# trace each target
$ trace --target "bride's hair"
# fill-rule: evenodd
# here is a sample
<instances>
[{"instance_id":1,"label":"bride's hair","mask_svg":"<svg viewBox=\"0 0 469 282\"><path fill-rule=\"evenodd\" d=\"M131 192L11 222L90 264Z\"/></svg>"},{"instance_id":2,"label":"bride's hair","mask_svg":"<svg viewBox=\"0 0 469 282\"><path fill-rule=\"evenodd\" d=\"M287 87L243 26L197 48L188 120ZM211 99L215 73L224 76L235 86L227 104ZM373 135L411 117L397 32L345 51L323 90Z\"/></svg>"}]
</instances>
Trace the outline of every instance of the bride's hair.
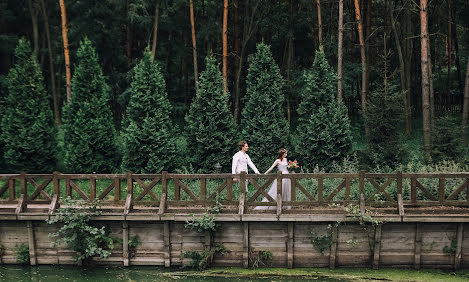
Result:
<instances>
[{"instance_id":1,"label":"bride's hair","mask_svg":"<svg viewBox=\"0 0 469 282\"><path fill-rule=\"evenodd\" d=\"M283 160L283 154L287 153L287 150L285 148L281 148L278 152L278 156L277 158L281 160Z\"/></svg>"}]
</instances>

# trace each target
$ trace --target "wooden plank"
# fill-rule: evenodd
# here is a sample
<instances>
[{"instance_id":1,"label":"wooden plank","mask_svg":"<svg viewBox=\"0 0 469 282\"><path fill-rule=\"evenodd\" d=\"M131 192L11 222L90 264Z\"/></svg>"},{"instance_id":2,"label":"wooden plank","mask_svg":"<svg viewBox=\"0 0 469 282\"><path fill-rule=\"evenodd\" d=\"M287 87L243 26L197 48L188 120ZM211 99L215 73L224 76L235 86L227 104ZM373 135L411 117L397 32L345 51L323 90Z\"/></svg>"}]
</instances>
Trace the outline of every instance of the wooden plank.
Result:
<instances>
[{"instance_id":1,"label":"wooden plank","mask_svg":"<svg viewBox=\"0 0 469 282\"><path fill-rule=\"evenodd\" d=\"M232 199L232 192L233 180L230 176L228 179L227 177L227 198L225 198L229 201L233 200Z\"/></svg>"},{"instance_id":2,"label":"wooden plank","mask_svg":"<svg viewBox=\"0 0 469 282\"><path fill-rule=\"evenodd\" d=\"M127 196L124 208L124 214L125 216L129 214L132 209L133 205L132 204L132 194L127 194Z\"/></svg>"},{"instance_id":3,"label":"wooden plank","mask_svg":"<svg viewBox=\"0 0 469 282\"><path fill-rule=\"evenodd\" d=\"M167 196L166 192L163 192L161 196L160 202L159 206L158 215L161 215L165 213L167 204Z\"/></svg>"},{"instance_id":4,"label":"wooden plank","mask_svg":"<svg viewBox=\"0 0 469 282\"><path fill-rule=\"evenodd\" d=\"M417 201L417 193L416 188L417 190L416 186L417 180L415 177L412 177L411 180L411 201L412 203L416 203Z\"/></svg>"},{"instance_id":5,"label":"wooden plank","mask_svg":"<svg viewBox=\"0 0 469 282\"><path fill-rule=\"evenodd\" d=\"M35 265L37 264L36 249L35 239L34 232L34 226L32 222L33 221L27 221L28 238L29 248L30 261L30 265Z\"/></svg>"},{"instance_id":6,"label":"wooden plank","mask_svg":"<svg viewBox=\"0 0 469 282\"><path fill-rule=\"evenodd\" d=\"M332 232L331 237L332 242L330 247L329 266L330 269L334 269L336 265L337 246L338 242L338 225L336 224L334 224L332 228Z\"/></svg>"},{"instance_id":7,"label":"wooden plank","mask_svg":"<svg viewBox=\"0 0 469 282\"><path fill-rule=\"evenodd\" d=\"M54 194L57 195L57 198L60 199L60 186L59 179L58 177L59 173L58 171L54 171L53 174L53 184Z\"/></svg>"},{"instance_id":8,"label":"wooden plank","mask_svg":"<svg viewBox=\"0 0 469 282\"><path fill-rule=\"evenodd\" d=\"M414 269L420 269L421 265L421 261L422 233L422 225L421 223L417 223L416 225L415 234L415 240L414 259Z\"/></svg>"},{"instance_id":9,"label":"wooden plank","mask_svg":"<svg viewBox=\"0 0 469 282\"><path fill-rule=\"evenodd\" d=\"M121 182L120 178L114 178L114 201L118 201L121 200Z\"/></svg>"},{"instance_id":10,"label":"wooden plank","mask_svg":"<svg viewBox=\"0 0 469 282\"><path fill-rule=\"evenodd\" d=\"M206 186L206 179L204 178L202 179L200 179L200 200L206 200L206 191L207 187Z\"/></svg>"},{"instance_id":11,"label":"wooden plank","mask_svg":"<svg viewBox=\"0 0 469 282\"><path fill-rule=\"evenodd\" d=\"M123 265L125 266L129 266L129 250L128 246L129 242L129 228L128 223L127 221L123 221L122 226L123 240L122 244L123 248Z\"/></svg>"},{"instance_id":12,"label":"wooden plank","mask_svg":"<svg viewBox=\"0 0 469 282\"><path fill-rule=\"evenodd\" d=\"M264 190L269 187L270 187L270 184L275 180L273 179L268 179L262 186L258 186L260 185L256 182L254 181L250 182L255 186L257 190L256 191L247 201L247 203L251 203L255 201L258 196L262 194L265 198L267 198L269 202L275 202L275 200Z\"/></svg>"},{"instance_id":13,"label":"wooden plank","mask_svg":"<svg viewBox=\"0 0 469 282\"><path fill-rule=\"evenodd\" d=\"M367 179L376 189L373 193L368 199L367 202L372 202L374 198L374 195L378 192L382 193L390 202L395 202L395 201L385 190L385 188L389 186L392 182L394 180L393 178L389 178L384 184L380 185L377 183L375 179L371 178L367 178Z\"/></svg>"},{"instance_id":14,"label":"wooden plank","mask_svg":"<svg viewBox=\"0 0 469 282\"><path fill-rule=\"evenodd\" d=\"M449 195L447 199L448 201L452 200L463 190L467 187L469 190L469 179L465 179L467 180L461 184L458 188Z\"/></svg>"},{"instance_id":15,"label":"wooden plank","mask_svg":"<svg viewBox=\"0 0 469 282\"><path fill-rule=\"evenodd\" d=\"M445 179L441 178L439 178L439 203L443 205L445 201Z\"/></svg>"},{"instance_id":16,"label":"wooden plank","mask_svg":"<svg viewBox=\"0 0 469 282\"><path fill-rule=\"evenodd\" d=\"M346 177L345 179L346 183L346 191L345 198L346 200L350 200L351 183L351 179L350 177Z\"/></svg>"},{"instance_id":17,"label":"wooden plank","mask_svg":"<svg viewBox=\"0 0 469 282\"><path fill-rule=\"evenodd\" d=\"M207 199L208 200L214 200L218 193L219 195L224 188L225 190L225 187L227 187L228 180L225 181L217 188L215 192L210 195Z\"/></svg>"},{"instance_id":18,"label":"wooden plank","mask_svg":"<svg viewBox=\"0 0 469 282\"><path fill-rule=\"evenodd\" d=\"M25 196L26 195L22 194L19 199L16 207L15 214L17 215L23 212L26 206Z\"/></svg>"},{"instance_id":19,"label":"wooden plank","mask_svg":"<svg viewBox=\"0 0 469 282\"><path fill-rule=\"evenodd\" d=\"M455 270L459 270L461 265L462 252L463 236L464 228L464 224L462 223L458 223L457 232L457 237L456 239L457 243L455 255L454 260L454 268Z\"/></svg>"},{"instance_id":20,"label":"wooden plank","mask_svg":"<svg viewBox=\"0 0 469 282\"><path fill-rule=\"evenodd\" d=\"M238 213L239 215L243 215L244 213L245 207L244 209L245 205L245 192L241 192L239 202L239 206Z\"/></svg>"},{"instance_id":21,"label":"wooden plank","mask_svg":"<svg viewBox=\"0 0 469 282\"><path fill-rule=\"evenodd\" d=\"M15 184L15 180L14 178L10 178L9 180L9 184L8 188L9 192L9 200L12 201L16 199L16 193Z\"/></svg>"},{"instance_id":22,"label":"wooden plank","mask_svg":"<svg viewBox=\"0 0 469 282\"><path fill-rule=\"evenodd\" d=\"M416 185L429 199L434 201L438 201L438 199L425 188L420 182L416 180Z\"/></svg>"},{"instance_id":23,"label":"wooden plank","mask_svg":"<svg viewBox=\"0 0 469 282\"><path fill-rule=\"evenodd\" d=\"M58 207L59 203L58 198L58 194L55 194L52 199L51 203L49 207L48 214L50 216L54 213L56 208Z\"/></svg>"},{"instance_id":24,"label":"wooden plank","mask_svg":"<svg viewBox=\"0 0 469 282\"><path fill-rule=\"evenodd\" d=\"M402 178L402 172L400 171L399 170L396 174L397 188L397 192L398 194L402 194L403 185Z\"/></svg>"},{"instance_id":25,"label":"wooden plank","mask_svg":"<svg viewBox=\"0 0 469 282\"><path fill-rule=\"evenodd\" d=\"M363 216L365 213L365 197L363 193L360 193L360 204L359 202L360 208L360 212Z\"/></svg>"},{"instance_id":26,"label":"wooden plank","mask_svg":"<svg viewBox=\"0 0 469 282\"><path fill-rule=\"evenodd\" d=\"M324 200L327 201L333 201L333 199L340 191L341 190L346 186L346 180L344 180L329 196L326 196L328 197Z\"/></svg>"},{"instance_id":27,"label":"wooden plank","mask_svg":"<svg viewBox=\"0 0 469 282\"><path fill-rule=\"evenodd\" d=\"M359 170L359 190L360 194L364 194L365 192L365 188L364 184L365 178L365 173L362 169L360 172Z\"/></svg>"},{"instance_id":28,"label":"wooden plank","mask_svg":"<svg viewBox=\"0 0 469 282\"><path fill-rule=\"evenodd\" d=\"M181 187L187 194L192 200L199 200L195 194L180 180L178 179L174 180L178 182L178 187Z\"/></svg>"},{"instance_id":29,"label":"wooden plank","mask_svg":"<svg viewBox=\"0 0 469 282\"><path fill-rule=\"evenodd\" d=\"M65 178L66 182L65 188L66 190L66 197L68 197L72 198L72 194L71 185L70 186L71 182L71 179L69 178Z\"/></svg>"},{"instance_id":30,"label":"wooden plank","mask_svg":"<svg viewBox=\"0 0 469 282\"><path fill-rule=\"evenodd\" d=\"M281 194L277 194L277 202L276 213L277 217L281 215L282 213L282 196Z\"/></svg>"},{"instance_id":31,"label":"wooden plank","mask_svg":"<svg viewBox=\"0 0 469 282\"><path fill-rule=\"evenodd\" d=\"M137 178L135 178L135 180L143 189L143 191L139 194L135 200L135 201L139 201L143 199L145 195L149 194L155 201L159 201L158 197L151 191L154 186L159 182L160 178L158 177L152 180L150 184L146 185L141 179Z\"/></svg>"},{"instance_id":32,"label":"wooden plank","mask_svg":"<svg viewBox=\"0 0 469 282\"><path fill-rule=\"evenodd\" d=\"M287 250L287 254L288 268L293 268L294 261L294 222L289 222L288 225L288 235Z\"/></svg>"},{"instance_id":33,"label":"wooden plank","mask_svg":"<svg viewBox=\"0 0 469 282\"><path fill-rule=\"evenodd\" d=\"M378 269L379 267L380 256L381 242L381 237L382 225L377 225L375 228L374 248L373 261L373 269Z\"/></svg>"},{"instance_id":34,"label":"wooden plank","mask_svg":"<svg viewBox=\"0 0 469 282\"><path fill-rule=\"evenodd\" d=\"M170 227L170 223L167 221L165 221L164 224L163 238L164 242L164 263L165 267L170 267L171 265L171 254Z\"/></svg>"},{"instance_id":35,"label":"wooden plank","mask_svg":"<svg viewBox=\"0 0 469 282\"><path fill-rule=\"evenodd\" d=\"M127 188L127 193L129 194L133 194L133 187L132 172L128 171L126 174Z\"/></svg>"},{"instance_id":36,"label":"wooden plank","mask_svg":"<svg viewBox=\"0 0 469 282\"><path fill-rule=\"evenodd\" d=\"M21 194L24 194L26 199L28 199L27 194L27 185L25 175L27 173L23 172L22 172L20 173L21 177L20 175L20 180Z\"/></svg>"},{"instance_id":37,"label":"wooden plank","mask_svg":"<svg viewBox=\"0 0 469 282\"><path fill-rule=\"evenodd\" d=\"M322 202L323 200L323 180L325 180L321 177L320 177L316 180L318 180L318 202ZM303 189L302 191L304 192Z\"/></svg>"},{"instance_id":38,"label":"wooden plank","mask_svg":"<svg viewBox=\"0 0 469 282\"><path fill-rule=\"evenodd\" d=\"M90 177L90 201L94 201L96 198L96 178L94 177Z\"/></svg>"},{"instance_id":39,"label":"wooden plank","mask_svg":"<svg viewBox=\"0 0 469 282\"><path fill-rule=\"evenodd\" d=\"M244 222L243 225L243 266L244 268L248 268L249 266L249 222Z\"/></svg>"},{"instance_id":40,"label":"wooden plank","mask_svg":"<svg viewBox=\"0 0 469 282\"><path fill-rule=\"evenodd\" d=\"M402 194L398 194L398 208L399 216L401 217L401 221L402 221L404 214L404 208L403 203Z\"/></svg>"},{"instance_id":41,"label":"wooden plank","mask_svg":"<svg viewBox=\"0 0 469 282\"><path fill-rule=\"evenodd\" d=\"M82 199L87 200L89 200L88 196L82 191L84 190L81 190L77 184L72 181L70 181L70 184L71 188L75 190L82 198Z\"/></svg>"}]
</instances>

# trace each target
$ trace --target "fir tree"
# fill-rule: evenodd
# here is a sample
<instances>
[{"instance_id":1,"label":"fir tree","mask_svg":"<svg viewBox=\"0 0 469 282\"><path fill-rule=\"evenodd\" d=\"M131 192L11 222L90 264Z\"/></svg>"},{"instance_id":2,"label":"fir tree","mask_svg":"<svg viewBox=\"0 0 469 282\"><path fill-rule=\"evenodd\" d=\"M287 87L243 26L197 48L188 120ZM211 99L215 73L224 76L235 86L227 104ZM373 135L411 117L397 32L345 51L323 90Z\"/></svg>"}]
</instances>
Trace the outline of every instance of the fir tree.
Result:
<instances>
[{"instance_id":1,"label":"fir tree","mask_svg":"<svg viewBox=\"0 0 469 282\"><path fill-rule=\"evenodd\" d=\"M268 45L262 43L257 45L257 51L254 57L250 56L249 60L250 62L246 82L247 90L245 100L245 105L241 117L241 126L242 134L241 138L247 141L251 149L249 155L253 161L260 170L266 169L270 166L274 159L278 150L283 147L288 147L289 143L289 125L285 114L284 99L284 82L279 69L275 62Z\"/></svg>"},{"instance_id":2,"label":"fir tree","mask_svg":"<svg viewBox=\"0 0 469 282\"><path fill-rule=\"evenodd\" d=\"M158 64L151 59L151 55L147 49L139 63L135 66L132 80L129 91L130 95L130 99L126 114L124 121L124 131L123 135L124 141L123 169L130 170L136 173L155 173L173 168L173 159L175 151L173 132L169 116L171 108L167 95L165 81Z\"/></svg>"},{"instance_id":3,"label":"fir tree","mask_svg":"<svg viewBox=\"0 0 469 282\"><path fill-rule=\"evenodd\" d=\"M31 50L29 42L24 39L20 39L15 51L16 62L8 74L6 85L8 94L5 99L5 111L2 120L2 127L1 140L3 140L3 149L4 159L7 166L11 171L42 172L50 172L55 168L57 148L56 139L56 131L52 113L49 103L50 98L47 94L44 84L44 79L37 61Z\"/></svg>"},{"instance_id":4,"label":"fir tree","mask_svg":"<svg viewBox=\"0 0 469 282\"><path fill-rule=\"evenodd\" d=\"M236 142L234 138L234 121L228 106L228 93L223 93L223 78L218 68L215 58L210 54L206 59L206 70L200 74L199 83L199 90L190 107L189 113L186 117L186 133L188 137L188 144L193 153L192 157L194 162L194 167L205 172L212 172L216 163L221 164L224 171L231 171L230 158L233 146Z\"/></svg>"},{"instance_id":5,"label":"fir tree","mask_svg":"<svg viewBox=\"0 0 469 282\"><path fill-rule=\"evenodd\" d=\"M389 80L387 89L380 87L371 91L368 97L366 117L370 130L370 136L368 140L367 157L367 162L374 167L379 167L388 166L392 168L401 163L406 156L405 151L400 140L400 131L402 127L403 120L403 115L402 94L399 92L396 81Z\"/></svg>"},{"instance_id":6,"label":"fir tree","mask_svg":"<svg viewBox=\"0 0 469 282\"><path fill-rule=\"evenodd\" d=\"M322 169L329 170L334 162L341 162L343 158L347 156L351 147L351 140L350 121L347 114L347 110L343 104L336 101L335 97L336 91L336 77L334 72L328 63L324 55L324 51L321 47L316 53L312 69L304 72L303 78L304 82L301 91L301 101L298 108L298 130L296 149L297 153L301 156L301 161L303 166L308 169L313 169L316 165Z\"/></svg>"},{"instance_id":7,"label":"fir tree","mask_svg":"<svg viewBox=\"0 0 469 282\"><path fill-rule=\"evenodd\" d=\"M109 103L109 96L110 88L106 83L100 66L98 61L98 57L92 45L91 41L85 38L80 44L77 54L78 65L77 65L71 82L72 86L72 93L71 102L64 107L63 119L64 157L64 163L68 171L77 173L108 172L115 170L118 160L118 154L116 154L115 135L115 129Z\"/></svg>"},{"instance_id":8,"label":"fir tree","mask_svg":"<svg viewBox=\"0 0 469 282\"><path fill-rule=\"evenodd\" d=\"M2 75L0 75L0 172L5 171L6 167L5 168L4 155L4 142L2 136L2 130L3 132L2 125L2 120L4 116L5 112L5 101L7 93L6 76Z\"/></svg>"}]
</instances>

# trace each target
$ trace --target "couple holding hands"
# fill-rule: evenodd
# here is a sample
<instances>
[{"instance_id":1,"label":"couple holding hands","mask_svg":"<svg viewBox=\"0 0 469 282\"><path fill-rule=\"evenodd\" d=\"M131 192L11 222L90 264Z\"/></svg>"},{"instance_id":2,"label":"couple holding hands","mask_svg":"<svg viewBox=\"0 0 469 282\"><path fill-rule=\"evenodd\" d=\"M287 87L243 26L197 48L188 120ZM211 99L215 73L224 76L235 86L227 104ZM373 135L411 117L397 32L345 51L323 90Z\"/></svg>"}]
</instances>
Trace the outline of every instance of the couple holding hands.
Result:
<instances>
[{"instance_id":1,"label":"couple holding hands","mask_svg":"<svg viewBox=\"0 0 469 282\"><path fill-rule=\"evenodd\" d=\"M257 174L259 174L259 171L251 160L247 153L249 147L246 141L240 141L238 144L240 150L233 156L232 165L232 174L239 174L243 171L247 173L248 172L247 165ZM269 169L264 173L266 174L270 173L276 166L282 174L288 174L287 150L283 148L278 151L277 158ZM282 179L282 201L291 201L291 183L290 179ZM277 200L277 180L274 180L269 190L268 194L272 199ZM272 206L261 206L256 208L256 210L261 209L276 209ZM268 199L264 197L262 202L268 202ZM234 177L233 181L235 182L238 180ZM246 184L246 193L247 191L247 182Z\"/></svg>"}]
</instances>

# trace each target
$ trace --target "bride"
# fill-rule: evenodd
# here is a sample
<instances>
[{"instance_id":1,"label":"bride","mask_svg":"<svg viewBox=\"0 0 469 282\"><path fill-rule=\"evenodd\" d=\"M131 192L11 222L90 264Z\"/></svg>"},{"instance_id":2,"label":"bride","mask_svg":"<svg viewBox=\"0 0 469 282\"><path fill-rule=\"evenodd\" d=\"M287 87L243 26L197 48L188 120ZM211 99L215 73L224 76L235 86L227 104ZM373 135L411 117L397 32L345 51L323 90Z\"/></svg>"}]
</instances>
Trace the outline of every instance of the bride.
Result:
<instances>
[{"instance_id":1,"label":"bride","mask_svg":"<svg viewBox=\"0 0 469 282\"><path fill-rule=\"evenodd\" d=\"M277 165L278 170L283 174L287 174L289 173L287 168L288 164L287 158L287 150L283 148L278 151L277 158L269 169L264 173L266 174L270 173ZM282 201L291 201L291 179L282 179ZM276 201L277 199L277 180L275 179L272 184L268 194L271 197ZM270 209L276 209L276 206L259 206L255 208L255 210ZM268 199L264 197L262 202L268 202ZM290 208L289 206L285 208Z\"/></svg>"}]
</instances>

